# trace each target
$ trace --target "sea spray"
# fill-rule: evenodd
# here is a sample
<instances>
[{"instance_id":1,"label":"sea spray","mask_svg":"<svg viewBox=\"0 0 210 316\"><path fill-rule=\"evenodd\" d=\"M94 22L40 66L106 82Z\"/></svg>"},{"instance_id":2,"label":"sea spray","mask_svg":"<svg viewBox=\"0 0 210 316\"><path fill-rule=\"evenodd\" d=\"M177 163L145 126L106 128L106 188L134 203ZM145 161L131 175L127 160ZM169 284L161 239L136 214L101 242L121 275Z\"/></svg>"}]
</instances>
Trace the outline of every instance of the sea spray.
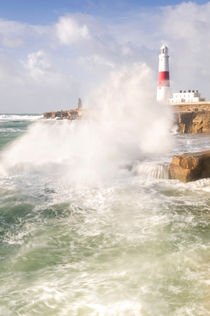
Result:
<instances>
[{"instance_id":1,"label":"sea spray","mask_svg":"<svg viewBox=\"0 0 210 316\"><path fill-rule=\"evenodd\" d=\"M126 146L133 145L138 146L141 151L150 153L163 152L170 149L171 140L169 133L172 122L172 113L171 108L167 105L163 105L157 104L154 89L155 83L153 79L153 74L150 68L145 64L135 64L131 67L124 67L119 71L111 73L110 78L100 87L93 92L89 97L87 101L89 108L88 114L97 120L106 121L111 121L115 122L116 133L121 136Z\"/></svg>"},{"instance_id":2,"label":"sea spray","mask_svg":"<svg viewBox=\"0 0 210 316\"><path fill-rule=\"evenodd\" d=\"M171 141L169 132L171 117L169 109L165 106L157 104L152 91L153 84L152 71L144 64L136 64L129 68L125 68L112 74L106 83L92 94L87 101L88 105L82 120L70 122L66 121L52 122L44 121L31 125L25 135L21 137L2 153L1 164L6 172L14 172L18 170L32 168L38 166L47 170L51 165L53 170L59 170L61 177L68 174L70 179L79 182L84 181L93 182L100 179L112 177L116 175L121 165L129 163L146 155L154 155L169 150Z\"/></svg>"}]
</instances>

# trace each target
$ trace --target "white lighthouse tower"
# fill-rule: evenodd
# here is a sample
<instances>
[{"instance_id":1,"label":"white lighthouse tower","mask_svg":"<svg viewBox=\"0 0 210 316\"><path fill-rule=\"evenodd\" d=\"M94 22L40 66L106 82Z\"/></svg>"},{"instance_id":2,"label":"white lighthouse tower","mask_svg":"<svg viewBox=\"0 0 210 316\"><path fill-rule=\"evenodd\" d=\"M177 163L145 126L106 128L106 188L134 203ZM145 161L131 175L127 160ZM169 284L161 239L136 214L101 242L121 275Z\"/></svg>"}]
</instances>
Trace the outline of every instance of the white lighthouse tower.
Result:
<instances>
[{"instance_id":1,"label":"white lighthouse tower","mask_svg":"<svg viewBox=\"0 0 210 316\"><path fill-rule=\"evenodd\" d=\"M169 102L170 94L170 88L169 69L169 62L168 47L164 44L163 44L160 49L159 62L159 72L158 76L157 95L157 101L163 103L167 103Z\"/></svg>"}]
</instances>

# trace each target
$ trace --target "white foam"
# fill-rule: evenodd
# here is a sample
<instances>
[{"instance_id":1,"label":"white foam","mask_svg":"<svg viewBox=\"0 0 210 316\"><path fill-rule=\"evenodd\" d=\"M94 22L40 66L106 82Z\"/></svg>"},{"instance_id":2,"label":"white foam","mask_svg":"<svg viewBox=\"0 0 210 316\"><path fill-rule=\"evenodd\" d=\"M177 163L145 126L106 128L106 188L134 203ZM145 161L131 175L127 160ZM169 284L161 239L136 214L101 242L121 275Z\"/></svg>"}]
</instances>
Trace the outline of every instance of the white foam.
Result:
<instances>
[{"instance_id":1,"label":"white foam","mask_svg":"<svg viewBox=\"0 0 210 316\"><path fill-rule=\"evenodd\" d=\"M35 121L40 119L43 118L43 115L36 115L38 114L31 115L33 114L29 115L25 115L19 114L21 115L15 114L3 114L1 115L0 116L0 122L17 121Z\"/></svg>"},{"instance_id":2,"label":"white foam","mask_svg":"<svg viewBox=\"0 0 210 316\"><path fill-rule=\"evenodd\" d=\"M0 128L0 133L12 133L23 132L23 130L18 128Z\"/></svg>"},{"instance_id":3,"label":"white foam","mask_svg":"<svg viewBox=\"0 0 210 316\"><path fill-rule=\"evenodd\" d=\"M160 179L168 179L169 177L169 164L165 163L155 162L142 162L138 164L131 170L135 173L134 174L150 177Z\"/></svg>"}]
</instances>

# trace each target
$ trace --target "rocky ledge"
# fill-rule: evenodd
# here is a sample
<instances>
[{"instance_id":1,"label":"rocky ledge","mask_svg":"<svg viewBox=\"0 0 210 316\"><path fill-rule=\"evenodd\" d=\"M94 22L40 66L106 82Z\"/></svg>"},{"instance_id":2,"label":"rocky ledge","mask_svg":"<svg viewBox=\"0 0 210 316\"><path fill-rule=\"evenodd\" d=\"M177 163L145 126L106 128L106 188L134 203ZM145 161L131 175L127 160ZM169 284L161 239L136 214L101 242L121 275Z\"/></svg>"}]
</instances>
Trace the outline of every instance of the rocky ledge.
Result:
<instances>
[{"instance_id":1,"label":"rocky ledge","mask_svg":"<svg viewBox=\"0 0 210 316\"><path fill-rule=\"evenodd\" d=\"M185 153L181 155L175 156L173 158L169 168L169 178L171 179L175 179L179 180L183 182L186 182L198 180L204 178L210 178L210 150L206 151L205 151L193 153Z\"/></svg>"},{"instance_id":2,"label":"rocky ledge","mask_svg":"<svg viewBox=\"0 0 210 316\"><path fill-rule=\"evenodd\" d=\"M78 108L75 108L77 109L63 111L63 110L52 112L45 112L43 115L44 119L56 119L61 120L65 119L72 120L80 119L83 113L82 109Z\"/></svg>"},{"instance_id":3,"label":"rocky ledge","mask_svg":"<svg viewBox=\"0 0 210 316\"><path fill-rule=\"evenodd\" d=\"M194 134L201 133L210 133L210 111L204 110L200 111L180 112L175 113L176 117L176 121L178 126L178 132L181 133L190 133Z\"/></svg>"}]
</instances>

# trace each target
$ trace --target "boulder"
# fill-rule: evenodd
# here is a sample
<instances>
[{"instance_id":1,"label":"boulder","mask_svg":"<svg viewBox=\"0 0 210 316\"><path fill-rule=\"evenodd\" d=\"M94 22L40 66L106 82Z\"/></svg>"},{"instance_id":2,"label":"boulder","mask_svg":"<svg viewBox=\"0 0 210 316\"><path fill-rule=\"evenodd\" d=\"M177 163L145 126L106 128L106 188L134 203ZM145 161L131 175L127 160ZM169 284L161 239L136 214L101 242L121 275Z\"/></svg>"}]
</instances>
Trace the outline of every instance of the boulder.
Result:
<instances>
[{"instance_id":1,"label":"boulder","mask_svg":"<svg viewBox=\"0 0 210 316\"><path fill-rule=\"evenodd\" d=\"M174 156L171 163L169 167L169 178L172 179L177 179L183 182L186 182L198 180L204 178L210 178L210 150L206 151L205 151L193 153L184 153L181 155Z\"/></svg>"}]
</instances>

